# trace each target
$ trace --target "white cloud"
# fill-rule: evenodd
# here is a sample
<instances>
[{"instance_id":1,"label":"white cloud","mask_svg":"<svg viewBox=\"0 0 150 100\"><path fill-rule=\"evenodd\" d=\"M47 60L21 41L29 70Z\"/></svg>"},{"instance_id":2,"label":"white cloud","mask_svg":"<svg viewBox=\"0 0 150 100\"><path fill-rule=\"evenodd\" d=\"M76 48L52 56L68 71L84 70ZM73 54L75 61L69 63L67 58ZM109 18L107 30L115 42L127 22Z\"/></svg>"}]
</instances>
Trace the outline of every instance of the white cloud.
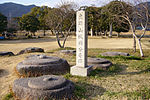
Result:
<instances>
[{"instance_id":1,"label":"white cloud","mask_svg":"<svg viewBox=\"0 0 150 100\"><path fill-rule=\"evenodd\" d=\"M0 3L8 2L12 2L21 4L28 5L34 4L38 6L43 6L43 5L51 7L54 7L62 1L68 1L77 3L79 6L86 6L84 5L91 6L89 5L93 4L97 6L101 6L108 3L108 2L112 0L0 0Z\"/></svg>"},{"instance_id":2,"label":"white cloud","mask_svg":"<svg viewBox=\"0 0 150 100\"><path fill-rule=\"evenodd\" d=\"M43 5L47 6L54 7L58 4L62 2L60 1L68 1L77 3L79 6L91 6L89 5L101 6L108 3L110 0L42 0L40 4L39 1L37 5L39 6L43 6Z\"/></svg>"},{"instance_id":3,"label":"white cloud","mask_svg":"<svg viewBox=\"0 0 150 100\"><path fill-rule=\"evenodd\" d=\"M89 5L101 6L108 3L108 2L112 0L76 0L76 2L77 2L82 6L86 5L91 6Z\"/></svg>"}]
</instances>

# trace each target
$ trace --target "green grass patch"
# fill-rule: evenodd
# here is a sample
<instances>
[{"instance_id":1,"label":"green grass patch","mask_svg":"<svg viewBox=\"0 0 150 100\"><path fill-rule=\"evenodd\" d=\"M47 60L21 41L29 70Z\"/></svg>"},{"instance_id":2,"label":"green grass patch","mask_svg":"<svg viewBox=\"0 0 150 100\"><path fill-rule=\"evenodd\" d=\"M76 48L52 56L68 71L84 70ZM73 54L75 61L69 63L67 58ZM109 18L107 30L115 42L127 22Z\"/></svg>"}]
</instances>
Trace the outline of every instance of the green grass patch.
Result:
<instances>
[{"instance_id":1,"label":"green grass patch","mask_svg":"<svg viewBox=\"0 0 150 100\"><path fill-rule=\"evenodd\" d=\"M146 57L148 58L145 58L145 60L150 60L150 57Z\"/></svg>"},{"instance_id":2,"label":"green grass patch","mask_svg":"<svg viewBox=\"0 0 150 100\"><path fill-rule=\"evenodd\" d=\"M2 99L3 100L14 100L13 95L12 93L9 93L5 95Z\"/></svg>"},{"instance_id":3,"label":"green grass patch","mask_svg":"<svg viewBox=\"0 0 150 100\"><path fill-rule=\"evenodd\" d=\"M81 99L82 98L86 98L85 93L87 92L84 84L82 82L82 86L81 83L76 83L75 88L74 95L75 93L76 98Z\"/></svg>"},{"instance_id":4,"label":"green grass patch","mask_svg":"<svg viewBox=\"0 0 150 100\"><path fill-rule=\"evenodd\" d=\"M68 73L64 75L64 78L69 79L72 77L74 77L69 73Z\"/></svg>"},{"instance_id":5,"label":"green grass patch","mask_svg":"<svg viewBox=\"0 0 150 100\"><path fill-rule=\"evenodd\" d=\"M105 94L106 95L110 97L110 98L113 97L126 97L127 99L128 100L149 100L150 98L150 89L146 87L143 87L135 91L129 92L116 92L106 91Z\"/></svg>"},{"instance_id":6,"label":"green grass patch","mask_svg":"<svg viewBox=\"0 0 150 100\"><path fill-rule=\"evenodd\" d=\"M140 60L142 61L131 61L127 63L130 69L138 70L142 70L140 71L150 69L150 61L144 60Z\"/></svg>"},{"instance_id":7,"label":"green grass patch","mask_svg":"<svg viewBox=\"0 0 150 100\"><path fill-rule=\"evenodd\" d=\"M119 64L115 64L112 66L107 70L98 69L94 70L90 73L90 77L98 78L103 77L109 76L112 75L110 76L116 75L123 70L120 66L123 66Z\"/></svg>"}]
</instances>

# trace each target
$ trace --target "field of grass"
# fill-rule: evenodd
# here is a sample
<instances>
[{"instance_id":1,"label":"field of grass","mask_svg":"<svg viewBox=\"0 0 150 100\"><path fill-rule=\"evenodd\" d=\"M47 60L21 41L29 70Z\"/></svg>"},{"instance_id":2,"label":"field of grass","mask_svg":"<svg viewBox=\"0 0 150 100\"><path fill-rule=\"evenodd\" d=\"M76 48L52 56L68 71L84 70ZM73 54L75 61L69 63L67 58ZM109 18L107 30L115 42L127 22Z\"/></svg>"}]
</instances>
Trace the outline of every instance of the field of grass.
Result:
<instances>
[{"instance_id":1,"label":"field of grass","mask_svg":"<svg viewBox=\"0 0 150 100\"><path fill-rule=\"evenodd\" d=\"M92 71L90 75L87 77L83 77L73 76L68 73L64 75L63 76L68 79L72 80L75 84L75 95L78 99L83 100L112 100L146 100L150 99L150 70L150 51L145 49L144 52L145 56L144 58L140 58L139 56L139 52L135 53L133 53L132 49L89 49L88 54L89 57L100 57L108 59L113 62L113 66L111 67L106 71L100 70L101 69ZM3 79L3 77L0 77L4 83L0 85L4 87L0 89L0 93L4 93L0 95L2 96L7 95L2 99L5 100L10 100L10 98L13 98L11 93L9 93L9 85L11 86L14 79L18 78L18 77L16 73L15 74L14 69L17 63L23 60L26 56L30 55L32 54L26 54L17 56L10 57L6 57L0 58L0 59L2 63L1 64L5 65L8 67L4 67L4 70L9 72L9 73L8 77L6 72L4 76L6 79ZM53 50L50 50L43 54L45 54L51 56L59 56L59 57L67 59L67 60L71 66L75 65L75 55L68 55L60 54L58 51L61 49L57 49ZM117 51L130 53L133 57L104 57L99 54L106 51ZM7 68L9 67L7 65L11 66L11 68ZM32 53L35 54L40 54L38 53ZM7 77L5 77L6 74Z\"/></svg>"},{"instance_id":2,"label":"field of grass","mask_svg":"<svg viewBox=\"0 0 150 100\"><path fill-rule=\"evenodd\" d=\"M96 37L91 37L90 36L88 46L89 44L88 57L90 57L105 58L111 61L112 61L113 65L110 69L106 71L100 70L96 70L92 71L90 75L87 77L79 77L70 75L69 72L63 76L71 80L75 83L76 87L75 91L75 95L78 99L85 100L85 99L92 100L99 100L97 99L104 100L147 100L150 96L150 60L150 45L149 38L145 39L147 38L142 39L142 45L144 49L145 58L140 58L140 54L138 49L136 53L133 53L132 46L133 43L132 38L116 38L108 39ZM40 39L36 39L14 40L8 40L0 41L0 51L11 51L15 53L15 54L19 52L21 50L28 47L40 47L44 49L45 49L45 53L33 53L7 57L0 57L0 99L3 98L3 100L10 100L11 97L12 99L12 94L8 92L10 92L12 84L15 79L19 78L15 71L15 68L17 64L25 59L25 57L34 54L44 54L50 56L57 56L65 59L69 62L70 66L76 65L75 64L75 55L68 55L60 54L58 51L61 49L57 49L58 47L57 43L55 39L56 38L41 38ZM115 51L126 52L132 55L131 57L117 57L119 56L113 57L104 57L99 54L107 51ZM69 38L67 42L66 43L67 49L75 49L75 38Z\"/></svg>"}]
</instances>

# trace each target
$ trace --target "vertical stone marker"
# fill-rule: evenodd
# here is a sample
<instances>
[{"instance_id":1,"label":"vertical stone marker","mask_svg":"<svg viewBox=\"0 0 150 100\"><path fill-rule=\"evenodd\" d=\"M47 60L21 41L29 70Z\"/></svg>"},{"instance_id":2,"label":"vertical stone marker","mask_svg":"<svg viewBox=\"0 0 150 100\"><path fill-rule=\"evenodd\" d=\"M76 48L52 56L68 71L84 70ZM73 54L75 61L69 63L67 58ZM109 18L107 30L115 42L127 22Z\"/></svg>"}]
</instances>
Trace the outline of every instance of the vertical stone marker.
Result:
<instances>
[{"instance_id":1,"label":"vertical stone marker","mask_svg":"<svg viewBox=\"0 0 150 100\"><path fill-rule=\"evenodd\" d=\"M92 66L88 66L87 63L87 50L88 52L87 41L88 37L87 32L88 32L87 17L88 16L86 10L85 12L85 8L86 7L82 8L78 11L77 10L76 23L76 66L71 67L71 73L72 75L83 76L87 76L91 70L92 68Z\"/></svg>"}]
</instances>

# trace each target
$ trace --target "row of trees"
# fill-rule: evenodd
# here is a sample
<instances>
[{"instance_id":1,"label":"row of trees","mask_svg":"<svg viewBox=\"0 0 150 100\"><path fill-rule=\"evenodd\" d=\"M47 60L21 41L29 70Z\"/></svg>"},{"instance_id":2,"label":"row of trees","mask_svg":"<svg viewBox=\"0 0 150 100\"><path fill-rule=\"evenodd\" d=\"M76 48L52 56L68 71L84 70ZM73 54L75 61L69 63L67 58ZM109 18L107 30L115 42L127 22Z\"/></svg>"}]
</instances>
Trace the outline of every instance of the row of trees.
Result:
<instances>
[{"instance_id":1,"label":"row of trees","mask_svg":"<svg viewBox=\"0 0 150 100\"><path fill-rule=\"evenodd\" d=\"M59 47L64 48L65 44L66 41L68 36L71 31L75 31L75 17L76 13L75 11L76 5L73 3L64 2L56 8L50 8L45 6L41 7L36 7L30 10L32 11L27 14L26 14L19 18L18 19L19 26L21 30L27 30L29 35L29 31L33 33L33 35L35 35L34 33L38 30L43 30L44 36L45 34L45 30L51 30L52 33L56 35L56 37ZM64 38L63 42L61 45L60 38Z\"/></svg>"},{"instance_id":2,"label":"row of trees","mask_svg":"<svg viewBox=\"0 0 150 100\"><path fill-rule=\"evenodd\" d=\"M108 30L109 32L109 37L112 37L112 31L114 31L118 32L118 34L121 32L128 32L129 30L129 25L128 23L124 23L124 21L118 20L116 16L113 15L120 10L121 10L118 6L118 1L113 1L108 4L102 7L88 7L87 10L89 14L88 19L89 17L89 27L91 31L91 35L97 34L97 32L101 32L107 34Z\"/></svg>"},{"instance_id":3,"label":"row of trees","mask_svg":"<svg viewBox=\"0 0 150 100\"><path fill-rule=\"evenodd\" d=\"M7 28L7 17L5 16L0 13L0 34L6 30Z\"/></svg>"},{"instance_id":4,"label":"row of trees","mask_svg":"<svg viewBox=\"0 0 150 100\"><path fill-rule=\"evenodd\" d=\"M45 36L45 30L49 29L52 33L56 35L56 38L58 42L58 45L62 48L64 48L65 44L66 41L68 36L71 31L75 31L76 9L77 11L78 7L75 3L71 2L61 2L63 3L59 5L55 8L45 7L47 6L40 7L36 7L32 9L29 13L24 15L18 19L20 29L25 30L29 32L29 31L33 33L33 35L35 35L34 33L38 30L43 30ZM118 22L114 16L112 15L120 8L114 10L114 6L115 7L119 6L117 5L112 4L119 1L114 1L102 7L94 7L92 6L87 8L88 16L88 29L91 30L91 34L94 35L99 33L103 33L107 34L108 31L110 31L109 37L112 37L112 32L113 30L119 33L122 32L128 31L129 29L129 25L128 23ZM60 38L64 37L64 40L62 44L60 42Z\"/></svg>"},{"instance_id":5,"label":"row of trees","mask_svg":"<svg viewBox=\"0 0 150 100\"><path fill-rule=\"evenodd\" d=\"M61 34L61 37L66 37L65 40L69 34L69 31L75 31L75 18L76 20L75 14L77 9L77 5L73 3L67 2L63 3L56 8L52 8L44 6L42 7L36 7L30 10L32 11L27 14L23 15L23 16L18 18L14 18L13 20L9 21L8 25L10 30L19 30L17 29L26 30L28 35L30 31L34 35L34 33L38 30L43 30L45 36L45 30L46 30L50 29L54 34ZM106 32L110 31L109 37L112 37L112 32L113 30L119 33L122 32L128 31L129 29L129 25L124 23L118 23L118 19L117 21L112 15L114 12L113 8L116 7L112 4L113 2L110 3L105 6L101 7L89 7L87 8L88 16L89 30L91 30L91 34L94 35L100 32L103 33L108 33ZM17 19L19 25L19 29L17 25L13 24L14 19ZM58 46L63 47L64 47L65 41L62 46L60 45ZM58 36L57 39L58 40L59 40ZM63 34L68 34L66 35ZM55 35L57 36L59 35Z\"/></svg>"}]
</instances>

